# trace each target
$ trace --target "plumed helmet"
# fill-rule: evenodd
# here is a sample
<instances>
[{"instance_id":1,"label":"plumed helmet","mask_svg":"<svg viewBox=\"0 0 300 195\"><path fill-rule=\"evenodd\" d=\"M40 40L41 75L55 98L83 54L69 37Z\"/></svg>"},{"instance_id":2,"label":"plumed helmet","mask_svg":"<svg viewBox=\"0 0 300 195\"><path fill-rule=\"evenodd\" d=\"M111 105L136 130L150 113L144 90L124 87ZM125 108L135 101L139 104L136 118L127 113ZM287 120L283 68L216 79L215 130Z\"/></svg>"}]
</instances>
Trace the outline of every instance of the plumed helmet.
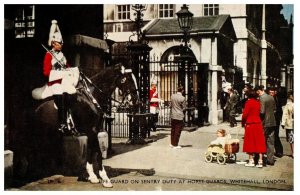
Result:
<instances>
[{"instance_id":1,"label":"plumed helmet","mask_svg":"<svg viewBox=\"0 0 300 195\"><path fill-rule=\"evenodd\" d=\"M150 80L150 84L154 84L157 85L157 76L154 74L153 73Z\"/></svg>"},{"instance_id":2,"label":"plumed helmet","mask_svg":"<svg viewBox=\"0 0 300 195\"><path fill-rule=\"evenodd\" d=\"M51 42L54 41L63 43L63 41L61 33L56 20L52 20L51 23L52 23L50 29L49 36L48 45L51 46Z\"/></svg>"}]
</instances>

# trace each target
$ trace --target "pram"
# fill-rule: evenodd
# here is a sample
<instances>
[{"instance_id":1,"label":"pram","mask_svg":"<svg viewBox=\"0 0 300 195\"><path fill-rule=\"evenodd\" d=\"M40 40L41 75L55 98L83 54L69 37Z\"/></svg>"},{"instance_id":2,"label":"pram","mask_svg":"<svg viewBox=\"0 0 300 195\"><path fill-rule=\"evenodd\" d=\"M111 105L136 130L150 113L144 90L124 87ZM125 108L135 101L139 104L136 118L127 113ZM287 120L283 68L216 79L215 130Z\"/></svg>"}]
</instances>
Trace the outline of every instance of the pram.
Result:
<instances>
[{"instance_id":1,"label":"pram","mask_svg":"<svg viewBox=\"0 0 300 195\"><path fill-rule=\"evenodd\" d=\"M224 164L229 160L236 162L236 153L240 152L239 151L239 140L236 138L237 139L232 139L229 133L226 137L226 140L224 148L223 147L221 144L217 145L209 145L206 153L205 154L205 161L207 162L211 162L214 160L215 160L219 163L217 164ZM238 136L238 132L237 135L236 137Z\"/></svg>"}]
</instances>

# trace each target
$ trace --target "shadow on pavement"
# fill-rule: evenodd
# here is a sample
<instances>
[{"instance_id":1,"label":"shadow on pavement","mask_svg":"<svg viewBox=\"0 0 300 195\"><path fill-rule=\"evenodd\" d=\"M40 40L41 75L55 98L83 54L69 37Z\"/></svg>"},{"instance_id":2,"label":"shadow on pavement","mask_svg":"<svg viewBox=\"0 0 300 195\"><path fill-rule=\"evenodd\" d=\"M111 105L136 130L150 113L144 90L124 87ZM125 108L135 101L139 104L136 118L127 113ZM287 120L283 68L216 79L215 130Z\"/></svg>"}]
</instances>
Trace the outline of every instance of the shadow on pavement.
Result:
<instances>
[{"instance_id":1,"label":"shadow on pavement","mask_svg":"<svg viewBox=\"0 0 300 195\"><path fill-rule=\"evenodd\" d=\"M150 135L150 137L145 139L147 143L143 144L134 144L128 143L128 138L117 138L113 139L112 147L112 151L109 153L108 158L110 158L117 155L129 152L149 146L149 143L155 142L168 136L170 133L166 131L158 131L156 132L151 132L154 134Z\"/></svg>"},{"instance_id":2,"label":"shadow on pavement","mask_svg":"<svg viewBox=\"0 0 300 195\"><path fill-rule=\"evenodd\" d=\"M151 169L137 169L121 168L112 168L109 166L105 166L105 168L109 177L111 178L119 176L125 174L130 174L128 173L136 174L140 174L146 176L151 176L155 174L155 170L153 168Z\"/></svg>"}]
</instances>

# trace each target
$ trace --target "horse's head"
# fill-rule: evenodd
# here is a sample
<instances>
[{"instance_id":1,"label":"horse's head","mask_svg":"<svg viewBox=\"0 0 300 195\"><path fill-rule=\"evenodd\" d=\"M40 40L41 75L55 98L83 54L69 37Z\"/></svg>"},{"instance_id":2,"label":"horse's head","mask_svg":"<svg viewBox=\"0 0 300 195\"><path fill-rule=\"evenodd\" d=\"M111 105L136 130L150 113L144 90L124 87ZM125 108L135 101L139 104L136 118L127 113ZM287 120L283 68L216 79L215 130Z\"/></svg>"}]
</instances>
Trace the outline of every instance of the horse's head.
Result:
<instances>
[{"instance_id":1,"label":"horse's head","mask_svg":"<svg viewBox=\"0 0 300 195\"><path fill-rule=\"evenodd\" d=\"M97 94L97 98L102 107L107 107L108 101L112 101L112 107L119 109L121 108L124 110L130 110L132 106L134 106L138 100L138 96L136 79L131 69L127 69L120 63L113 66L106 68L100 72L95 75L91 77L92 83L99 89L93 92ZM101 91L101 93L97 93L97 91Z\"/></svg>"},{"instance_id":2,"label":"horse's head","mask_svg":"<svg viewBox=\"0 0 300 195\"><path fill-rule=\"evenodd\" d=\"M125 69L125 68L122 64L118 64L114 67L117 68L114 70L119 71L118 77L116 77L115 84L115 90L112 95L113 100L117 100L113 102L113 106L118 107L124 108L124 109L128 110L132 109L133 106L137 104L139 98L137 97L139 96L137 88L137 83L135 75L133 74L131 69Z\"/></svg>"}]
</instances>

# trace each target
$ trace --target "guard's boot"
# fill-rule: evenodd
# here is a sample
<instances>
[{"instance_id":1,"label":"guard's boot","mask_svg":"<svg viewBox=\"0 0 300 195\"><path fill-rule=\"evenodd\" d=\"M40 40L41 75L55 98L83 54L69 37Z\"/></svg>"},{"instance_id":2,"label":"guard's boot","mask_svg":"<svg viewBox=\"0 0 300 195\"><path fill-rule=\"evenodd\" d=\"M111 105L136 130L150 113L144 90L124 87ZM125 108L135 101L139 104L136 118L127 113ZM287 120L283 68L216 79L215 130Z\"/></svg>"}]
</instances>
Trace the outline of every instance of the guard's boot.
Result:
<instances>
[{"instance_id":1,"label":"guard's boot","mask_svg":"<svg viewBox=\"0 0 300 195\"><path fill-rule=\"evenodd\" d=\"M88 179L91 183L96 184L94 183L98 183L100 182L96 175L95 174L93 170L93 165L87 162L86 167L87 172L89 176Z\"/></svg>"},{"instance_id":2,"label":"guard's boot","mask_svg":"<svg viewBox=\"0 0 300 195\"><path fill-rule=\"evenodd\" d=\"M103 171L99 170L99 174L102 180L102 185L107 188L112 188L113 186L110 180L107 175L105 170L103 166L102 165L102 170Z\"/></svg>"},{"instance_id":3,"label":"guard's boot","mask_svg":"<svg viewBox=\"0 0 300 195\"><path fill-rule=\"evenodd\" d=\"M79 136L80 134L76 128L73 118L72 114L71 105L74 104L74 103L76 99L76 94L70 94L64 93L63 97L63 101L64 113L66 124L68 132L68 134L72 135Z\"/></svg>"},{"instance_id":4,"label":"guard's boot","mask_svg":"<svg viewBox=\"0 0 300 195\"><path fill-rule=\"evenodd\" d=\"M64 117L63 100L63 96L61 95L54 95L53 98L54 96L54 101L57 108L58 116L58 131L62 133L66 133L65 132L67 128L66 124L65 126L65 120L64 122L65 117Z\"/></svg>"}]
</instances>

